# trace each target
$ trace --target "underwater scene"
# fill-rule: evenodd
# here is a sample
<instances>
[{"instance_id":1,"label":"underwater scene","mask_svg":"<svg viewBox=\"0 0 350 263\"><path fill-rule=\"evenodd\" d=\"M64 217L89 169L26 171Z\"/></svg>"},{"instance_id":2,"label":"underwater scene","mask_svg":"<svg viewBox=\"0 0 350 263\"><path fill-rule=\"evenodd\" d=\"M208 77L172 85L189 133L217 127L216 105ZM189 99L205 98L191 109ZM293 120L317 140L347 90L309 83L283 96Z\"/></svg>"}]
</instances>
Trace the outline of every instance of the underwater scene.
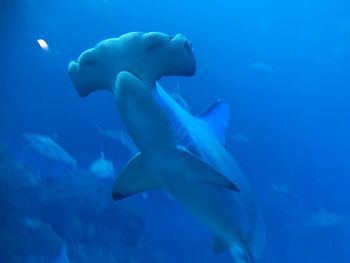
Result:
<instances>
[{"instance_id":1,"label":"underwater scene","mask_svg":"<svg viewBox=\"0 0 350 263\"><path fill-rule=\"evenodd\" d=\"M345 0L298 0L294 1L258 0L187 1L181 0L65 0L55 1L33 0L2 0L0 7L0 263L168 263L189 262L218 263L297 263L350 263L350 2Z\"/></svg>"}]
</instances>

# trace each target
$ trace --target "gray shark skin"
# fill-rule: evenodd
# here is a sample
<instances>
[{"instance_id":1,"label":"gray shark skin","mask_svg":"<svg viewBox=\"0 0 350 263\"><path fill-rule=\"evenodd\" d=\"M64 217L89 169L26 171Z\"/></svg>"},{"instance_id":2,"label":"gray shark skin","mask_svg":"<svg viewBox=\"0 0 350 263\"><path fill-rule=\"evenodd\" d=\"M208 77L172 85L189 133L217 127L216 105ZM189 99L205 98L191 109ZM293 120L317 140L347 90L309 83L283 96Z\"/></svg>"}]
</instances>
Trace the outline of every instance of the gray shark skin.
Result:
<instances>
[{"instance_id":1,"label":"gray shark skin","mask_svg":"<svg viewBox=\"0 0 350 263\"><path fill-rule=\"evenodd\" d=\"M181 106L167 93L158 85L151 89L143 85L142 81L128 72L119 72L116 82L114 92L118 109L129 133L140 151L122 170L117 178L113 188L113 199L119 200L136 193L151 189L160 189L166 191L211 229L215 235L213 249L214 253L220 253L229 249L237 263L253 263L263 249L265 238L264 226L261 214L254 195L242 172L233 158L224 147L224 133L228 120L228 105L220 101L216 102L198 118L193 116Z\"/></svg>"}]
</instances>

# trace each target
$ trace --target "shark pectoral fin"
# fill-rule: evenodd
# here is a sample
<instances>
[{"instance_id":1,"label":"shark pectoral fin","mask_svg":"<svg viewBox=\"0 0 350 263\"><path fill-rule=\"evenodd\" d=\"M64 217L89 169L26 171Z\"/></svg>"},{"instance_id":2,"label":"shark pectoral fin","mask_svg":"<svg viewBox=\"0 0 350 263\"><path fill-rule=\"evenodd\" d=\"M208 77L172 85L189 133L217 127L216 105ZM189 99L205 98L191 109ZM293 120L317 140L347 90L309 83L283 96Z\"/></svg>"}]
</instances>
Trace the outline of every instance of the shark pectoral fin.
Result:
<instances>
[{"instance_id":1,"label":"shark pectoral fin","mask_svg":"<svg viewBox=\"0 0 350 263\"><path fill-rule=\"evenodd\" d=\"M161 188L159 181L160 180L156 180L156 177L148 173L145 167L145 162L142 154L139 153L133 157L126 165L116 179L113 187L112 196L114 200L120 200L125 198L136 193L152 189L157 189Z\"/></svg>"},{"instance_id":2,"label":"shark pectoral fin","mask_svg":"<svg viewBox=\"0 0 350 263\"><path fill-rule=\"evenodd\" d=\"M213 252L216 256L217 255L221 253L229 250L230 248L230 244L226 241L220 237L216 236L214 240L213 247Z\"/></svg>"},{"instance_id":3,"label":"shark pectoral fin","mask_svg":"<svg viewBox=\"0 0 350 263\"><path fill-rule=\"evenodd\" d=\"M183 161L188 172L196 176L191 177L195 182L212 185L229 189L238 192L240 191L238 187L232 182L222 174L202 160L195 155L185 149L179 148L178 147L177 152L180 156L181 160Z\"/></svg>"}]
</instances>

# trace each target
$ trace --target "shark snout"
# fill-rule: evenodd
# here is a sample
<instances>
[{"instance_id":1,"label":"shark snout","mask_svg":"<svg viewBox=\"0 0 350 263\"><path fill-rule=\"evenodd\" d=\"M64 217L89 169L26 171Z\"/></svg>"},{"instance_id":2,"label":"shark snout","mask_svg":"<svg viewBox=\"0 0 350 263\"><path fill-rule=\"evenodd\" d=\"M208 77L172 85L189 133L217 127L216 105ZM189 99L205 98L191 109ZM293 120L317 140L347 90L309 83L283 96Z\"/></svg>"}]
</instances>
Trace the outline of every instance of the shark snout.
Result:
<instances>
[{"instance_id":1,"label":"shark snout","mask_svg":"<svg viewBox=\"0 0 350 263\"><path fill-rule=\"evenodd\" d=\"M188 41L189 42L189 40L187 38L187 37L180 33L179 33L175 35L173 39L176 40L180 40L184 42Z\"/></svg>"}]
</instances>

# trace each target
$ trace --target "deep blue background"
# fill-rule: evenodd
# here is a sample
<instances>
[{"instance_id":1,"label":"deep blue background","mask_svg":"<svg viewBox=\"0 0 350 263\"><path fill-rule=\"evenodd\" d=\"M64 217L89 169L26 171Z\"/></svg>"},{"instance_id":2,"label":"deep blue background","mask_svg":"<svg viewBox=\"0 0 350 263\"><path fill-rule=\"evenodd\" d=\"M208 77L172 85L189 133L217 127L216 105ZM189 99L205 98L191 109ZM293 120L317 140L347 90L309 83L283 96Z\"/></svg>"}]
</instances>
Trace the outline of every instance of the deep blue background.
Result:
<instances>
[{"instance_id":1,"label":"deep blue background","mask_svg":"<svg viewBox=\"0 0 350 263\"><path fill-rule=\"evenodd\" d=\"M58 134L57 141L78 160L78 165L83 169L99 156L101 150L121 168L128 158L120 147L100 135L96 129L96 124L106 128L120 129L122 125L112 96L104 92L93 94L84 99L79 98L69 80L66 69L70 60L75 60L82 51L95 45L98 41L132 31L159 31L171 34L183 33L194 43L198 66L197 74L191 78L171 78L160 81L164 86L174 89L179 82L182 95L188 103L192 113L197 114L219 97L231 104L231 119L228 135L240 133L251 139L247 143L228 138L228 147L255 189L265 217L267 232L267 245L261 262L349 262L350 222L327 227L306 227L288 212L298 206L316 212L323 206L330 213L350 216L349 177L350 173L350 3L345 0L331 1L301 0L297 1L259 0L241 1L158 1L67 0L57 1L29 0L2 2L0 23L0 143L22 156L23 133ZM149 232L154 234L155 246L164 245L170 255L182 255L187 262L200 260L202 251L210 257L211 234L186 212L160 194L154 193L153 202L147 204L147 224ZM39 38L46 39L51 51L44 52L35 41ZM258 61L274 69L268 70L253 68ZM229 262L229 256L218 256L217 261ZM283 186L287 191L276 190L276 186Z\"/></svg>"}]
</instances>

